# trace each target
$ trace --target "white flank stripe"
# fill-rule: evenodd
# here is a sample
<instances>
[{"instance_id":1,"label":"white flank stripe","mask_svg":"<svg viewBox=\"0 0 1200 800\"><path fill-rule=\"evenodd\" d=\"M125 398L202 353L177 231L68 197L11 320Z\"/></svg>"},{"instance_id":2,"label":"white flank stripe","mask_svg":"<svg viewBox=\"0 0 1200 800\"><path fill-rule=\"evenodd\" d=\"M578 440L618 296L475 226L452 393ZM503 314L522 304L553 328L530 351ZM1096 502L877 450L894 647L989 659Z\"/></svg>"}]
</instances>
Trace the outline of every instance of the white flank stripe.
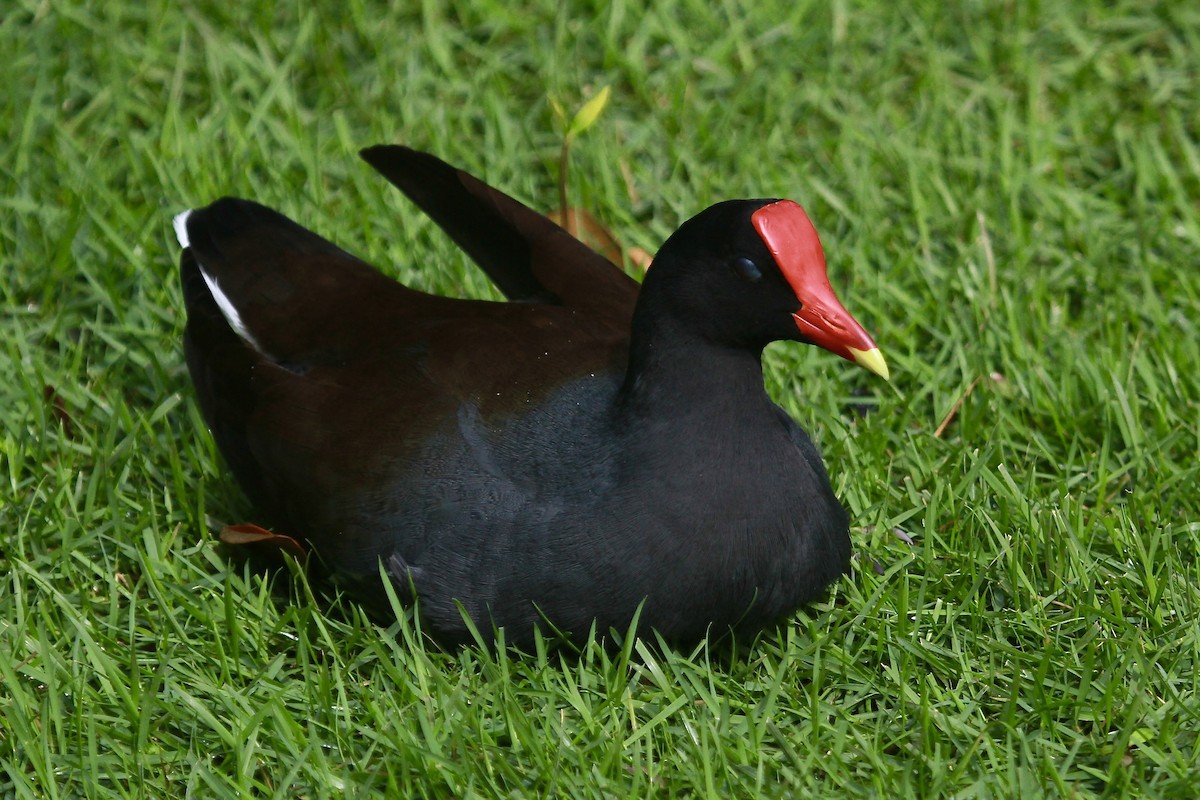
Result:
<instances>
[{"instance_id":1,"label":"white flank stripe","mask_svg":"<svg viewBox=\"0 0 1200 800\"><path fill-rule=\"evenodd\" d=\"M242 321L236 308L223 291L219 287L217 281L206 272L203 265L197 260L201 274L210 292L227 322L238 335L260 353L264 352ZM187 219L193 211L189 209L173 217L172 223L180 246L187 249L190 245L187 229Z\"/></svg>"},{"instance_id":2,"label":"white flank stripe","mask_svg":"<svg viewBox=\"0 0 1200 800\"><path fill-rule=\"evenodd\" d=\"M203 265L199 265L201 274L220 310L228 323L239 336L261 353L265 352L256 341L242 321L237 310L226 295L220 289L216 280L210 277L203 269Z\"/></svg>"},{"instance_id":3,"label":"white flank stripe","mask_svg":"<svg viewBox=\"0 0 1200 800\"><path fill-rule=\"evenodd\" d=\"M173 226L178 241L181 247L185 248L189 247L189 239L186 226L187 220L193 210L189 209L180 213L173 217Z\"/></svg>"}]
</instances>

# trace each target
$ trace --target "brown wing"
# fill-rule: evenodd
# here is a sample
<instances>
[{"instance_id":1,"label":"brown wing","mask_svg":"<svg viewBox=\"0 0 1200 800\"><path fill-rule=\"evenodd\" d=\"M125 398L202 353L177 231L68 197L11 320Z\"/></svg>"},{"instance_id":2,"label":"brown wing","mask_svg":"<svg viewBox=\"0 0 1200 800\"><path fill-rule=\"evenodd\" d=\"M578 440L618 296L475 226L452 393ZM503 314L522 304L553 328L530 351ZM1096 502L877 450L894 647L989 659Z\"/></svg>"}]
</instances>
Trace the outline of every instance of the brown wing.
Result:
<instances>
[{"instance_id":1,"label":"brown wing","mask_svg":"<svg viewBox=\"0 0 1200 800\"><path fill-rule=\"evenodd\" d=\"M180 261L188 318L184 349L203 412L226 459L251 498L280 522L299 532L336 523L330 515L344 512L347 495L357 492L384 463L403 463L427 437L455 418L464 401L491 415L516 411L568 381L587 373L612 374L623 370L630 322L620 312L553 304L455 300L411 290L274 211L249 201L225 199L189 214L183 225L187 246Z\"/></svg>"}]
</instances>

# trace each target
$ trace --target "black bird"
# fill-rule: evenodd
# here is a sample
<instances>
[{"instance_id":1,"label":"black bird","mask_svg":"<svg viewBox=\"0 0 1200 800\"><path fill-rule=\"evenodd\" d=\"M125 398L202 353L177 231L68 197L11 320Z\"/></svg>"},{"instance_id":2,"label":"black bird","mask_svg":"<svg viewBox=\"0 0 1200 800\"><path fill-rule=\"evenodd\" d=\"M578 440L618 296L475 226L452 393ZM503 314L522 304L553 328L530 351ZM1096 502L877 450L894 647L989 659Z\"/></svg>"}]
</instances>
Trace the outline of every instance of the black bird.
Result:
<instances>
[{"instance_id":1,"label":"black bird","mask_svg":"<svg viewBox=\"0 0 1200 800\"><path fill-rule=\"evenodd\" d=\"M400 146L376 146L361 155L436 221L506 295L509 302L451 299L410 289L278 213L254 202L227 198L175 218L187 315L185 354L205 419L237 480L269 522L313 547L319 564L369 604L385 604L380 565L405 599L416 595L425 627L446 644L470 639L463 612L485 633L503 626L508 641L527 646L537 625L577 637L627 626L642 603L640 622L679 644L734 630L754 631L814 599L849 566L848 521L811 439L764 391L760 352L773 340L815 344L888 378L886 363L871 338L838 301L828 282L822 247L807 214L792 200L721 201L683 224L661 248L641 286L544 216L433 156Z\"/></svg>"}]
</instances>

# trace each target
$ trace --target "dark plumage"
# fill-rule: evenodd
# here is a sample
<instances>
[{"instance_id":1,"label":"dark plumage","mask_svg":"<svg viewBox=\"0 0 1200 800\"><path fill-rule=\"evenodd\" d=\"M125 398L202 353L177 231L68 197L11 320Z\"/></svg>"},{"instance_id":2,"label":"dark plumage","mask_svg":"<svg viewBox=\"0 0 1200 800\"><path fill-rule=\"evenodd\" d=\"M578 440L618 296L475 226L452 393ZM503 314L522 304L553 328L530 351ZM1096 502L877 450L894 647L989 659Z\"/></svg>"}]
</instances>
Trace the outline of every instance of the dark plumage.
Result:
<instances>
[{"instance_id":1,"label":"dark plumage","mask_svg":"<svg viewBox=\"0 0 1200 800\"><path fill-rule=\"evenodd\" d=\"M570 635L626 627L643 600L642 621L673 641L689 641L730 628L755 630L817 597L849 564L848 522L810 438L765 394L760 363L762 347L780 339L813 342L887 375L879 350L828 289L820 245L802 209L789 201L754 200L721 202L688 221L664 244L641 286L543 216L432 156L394 145L365 149L363 157L425 210L483 269L512 303L449 299L409 289L277 213L247 200L225 199L176 219L187 313L186 356L204 416L234 474L255 505L282 531L310 543L323 566L367 601L381 602L380 561L403 596L415 589L426 625L445 642L467 638L459 602L483 631L502 625L510 642L528 643L541 617Z\"/></svg>"}]
</instances>

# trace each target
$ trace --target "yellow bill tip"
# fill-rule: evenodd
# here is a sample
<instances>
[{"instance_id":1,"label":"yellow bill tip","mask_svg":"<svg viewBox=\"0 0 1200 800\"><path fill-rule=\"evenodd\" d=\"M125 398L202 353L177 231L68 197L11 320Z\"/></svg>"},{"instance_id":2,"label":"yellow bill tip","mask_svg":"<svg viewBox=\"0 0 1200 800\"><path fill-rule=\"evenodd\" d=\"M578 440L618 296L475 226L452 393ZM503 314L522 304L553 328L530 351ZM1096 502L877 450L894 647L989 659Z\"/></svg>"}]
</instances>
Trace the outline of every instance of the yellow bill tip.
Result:
<instances>
[{"instance_id":1,"label":"yellow bill tip","mask_svg":"<svg viewBox=\"0 0 1200 800\"><path fill-rule=\"evenodd\" d=\"M850 347L849 350L854 362L886 380L890 380L890 373L886 362L879 348L874 348L864 351Z\"/></svg>"}]
</instances>

